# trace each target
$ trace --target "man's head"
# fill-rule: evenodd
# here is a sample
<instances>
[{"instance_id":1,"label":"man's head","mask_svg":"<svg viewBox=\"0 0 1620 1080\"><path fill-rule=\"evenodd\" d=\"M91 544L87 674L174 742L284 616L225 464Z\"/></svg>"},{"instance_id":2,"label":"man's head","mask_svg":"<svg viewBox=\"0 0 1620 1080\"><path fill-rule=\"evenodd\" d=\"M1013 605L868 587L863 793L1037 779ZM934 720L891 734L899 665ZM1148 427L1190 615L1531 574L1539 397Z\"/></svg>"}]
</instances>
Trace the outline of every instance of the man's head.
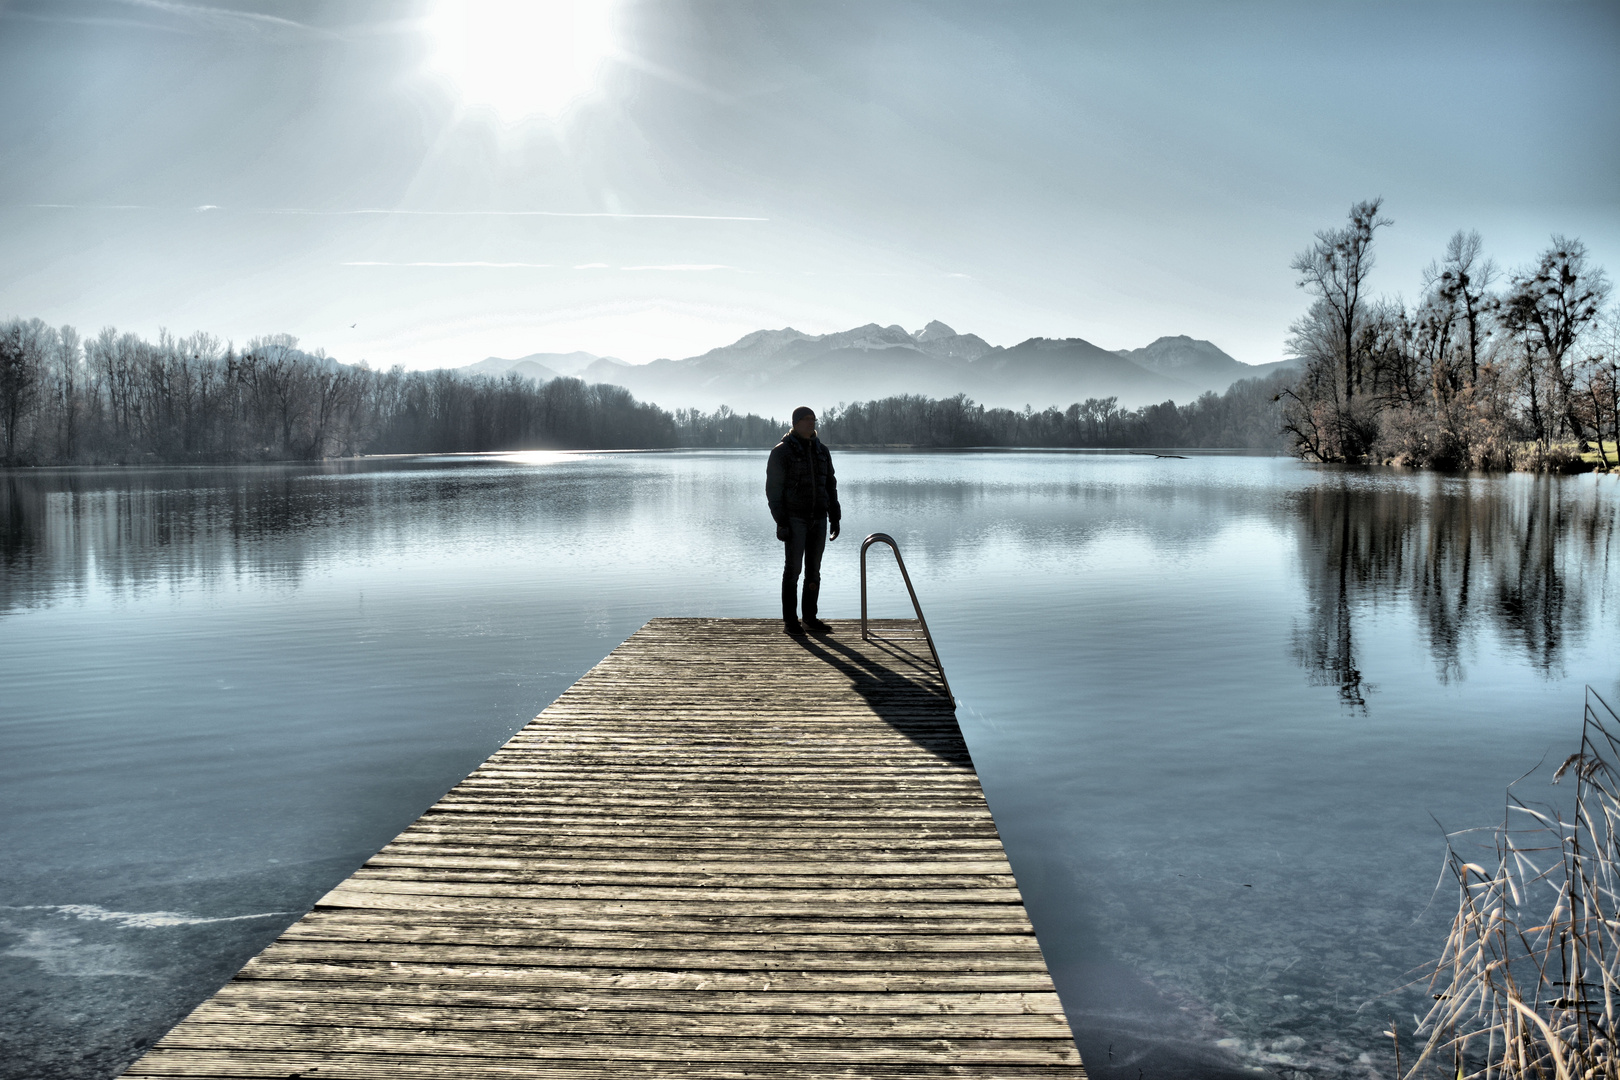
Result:
<instances>
[{"instance_id":1,"label":"man's head","mask_svg":"<svg viewBox=\"0 0 1620 1080\"><path fill-rule=\"evenodd\" d=\"M792 429L795 434L804 439L814 438L816 434L816 416L812 409L806 406L800 406L792 412Z\"/></svg>"}]
</instances>

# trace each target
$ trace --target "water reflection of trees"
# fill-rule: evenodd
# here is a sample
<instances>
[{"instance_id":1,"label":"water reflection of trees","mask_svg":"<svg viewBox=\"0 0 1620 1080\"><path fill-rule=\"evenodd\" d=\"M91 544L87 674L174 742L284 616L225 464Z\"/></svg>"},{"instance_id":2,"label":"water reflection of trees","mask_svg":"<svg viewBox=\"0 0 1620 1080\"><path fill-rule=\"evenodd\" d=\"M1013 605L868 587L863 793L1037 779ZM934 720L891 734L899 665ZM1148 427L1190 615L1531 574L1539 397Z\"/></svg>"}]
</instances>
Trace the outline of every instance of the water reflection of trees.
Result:
<instances>
[{"instance_id":1,"label":"water reflection of trees","mask_svg":"<svg viewBox=\"0 0 1620 1080\"><path fill-rule=\"evenodd\" d=\"M1385 605L1410 605L1419 621L1441 682L1464 678L1463 654L1483 626L1514 646L1537 669L1552 676L1562 669L1564 643L1584 629L1592 602L1611 588L1620 506L1592 483L1523 475L1495 483L1431 478L1424 487L1379 483L1370 477L1348 476L1340 484L1324 484L1299 493L1295 510L1302 534L1301 555L1310 608L1308 618L1295 632L1295 653L1314 683L1336 686L1345 705L1364 708L1366 690L1358 654L1358 616Z\"/></svg>"},{"instance_id":2,"label":"water reflection of trees","mask_svg":"<svg viewBox=\"0 0 1620 1080\"><path fill-rule=\"evenodd\" d=\"M485 543L493 530L515 537L586 513L621 520L638 505L670 510L671 488L667 474L637 471L628 457L607 484L583 456L563 472L516 465L500 457L411 458L217 467L30 470L0 471L0 613L41 607L96 593L124 598L170 591L224 588L242 580L285 590L295 587L333 559L461 537Z\"/></svg>"},{"instance_id":3,"label":"water reflection of trees","mask_svg":"<svg viewBox=\"0 0 1620 1080\"><path fill-rule=\"evenodd\" d=\"M320 484L316 477L332 467L270 467L266 468L12 472L0 475L0 613L49 603L99 587L117 593L138 593L168 584L208 583L243 573L298 582L310 555L310 526L361 511L370 499L351 485Z\"/></svg>"}]
</instances>

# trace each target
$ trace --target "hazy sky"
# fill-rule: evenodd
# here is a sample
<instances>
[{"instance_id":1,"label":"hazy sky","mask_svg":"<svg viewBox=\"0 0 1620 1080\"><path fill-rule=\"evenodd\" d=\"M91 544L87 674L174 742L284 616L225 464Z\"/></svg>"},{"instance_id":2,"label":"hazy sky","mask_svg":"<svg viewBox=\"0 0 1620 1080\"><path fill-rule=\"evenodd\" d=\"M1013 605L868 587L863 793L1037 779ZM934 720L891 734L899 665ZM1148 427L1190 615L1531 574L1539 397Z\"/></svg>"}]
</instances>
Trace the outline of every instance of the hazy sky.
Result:
<instances>
[{"instance_id":1,"label":"hazy sky","mask_svg":"<svg viewBox=\"0 0 1620 1080\"><path fill-rule=\"evenodd\" d=\"M141 332L206 330L234 340L285 331L346 361L433 367L540 351L586 350L636 361L692 355L764 326L826 332L874 321L914 329L935 318L1003 345L1032 336L1080 336L1108 348L1137 347L1168 333L1207 338L1248 363L1280 359L1287 325L1305 306L1287 263L1317 229L1338 225L1352 201L1382 194L1395 225L1381 237L1375 288L1416 297L1421 270L1456 228L1478 228L1499 263L1524 264L1555 231L1581 237L1613 275L1620 266L1620 3L1182 3L624 2L610 7L548 3L185 2L181 0L0 0L0 313Z\"/></svg>"}]
</instances>

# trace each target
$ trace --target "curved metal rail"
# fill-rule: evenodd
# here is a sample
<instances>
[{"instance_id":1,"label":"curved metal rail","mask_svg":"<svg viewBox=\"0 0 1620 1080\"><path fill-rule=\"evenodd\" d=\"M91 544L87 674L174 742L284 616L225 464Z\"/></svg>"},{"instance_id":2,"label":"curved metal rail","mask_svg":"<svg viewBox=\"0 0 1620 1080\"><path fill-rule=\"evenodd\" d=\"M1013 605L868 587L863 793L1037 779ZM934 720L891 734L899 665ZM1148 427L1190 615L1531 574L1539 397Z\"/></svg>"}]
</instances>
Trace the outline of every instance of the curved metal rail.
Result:
<instances>
[{"instance_id":1,"label":"curved metal rail","mask_svg":"<svg viewBox=\"0 0 1620 1080\"><path fill-rule=\"evenodd\" d=\"M906 630L892 631L898 633L922 633L935 662L948 697L954 703L954 695L951 690L940 658L922 612L897 542L888 533L872 533L863 540L860 551L861 619L861 635L863 640L885 640L871 633L868 628L867 577L867 551L875 543L887 544L894 554L920 627L920 631Z\"/></svg>"}]
</instances>

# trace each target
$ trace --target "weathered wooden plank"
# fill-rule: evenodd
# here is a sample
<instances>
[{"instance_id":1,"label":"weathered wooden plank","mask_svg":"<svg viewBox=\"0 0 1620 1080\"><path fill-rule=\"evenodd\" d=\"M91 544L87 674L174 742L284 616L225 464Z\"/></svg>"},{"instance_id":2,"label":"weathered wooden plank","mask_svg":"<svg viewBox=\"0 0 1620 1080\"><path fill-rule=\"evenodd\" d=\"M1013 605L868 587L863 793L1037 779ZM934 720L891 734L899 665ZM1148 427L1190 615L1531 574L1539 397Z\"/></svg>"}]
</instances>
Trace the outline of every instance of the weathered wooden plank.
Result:
<instances>
[{"instance_id":1,"label":"weathered wooden plank","mask_svg":"<svg viewBox=\"0 0 1620 1080\"><path fill-rule=\"evenodd\" d=\"M482 814L470 812L446 813L430 812L412 826L412 832L471 834L481 829L578 837L584 842L594 838L642 837L653 843L674 839L780 842L850 841L870 837L874 844L920 841L994 843L999 849L1000 841L992 823L982 819L967 823L935 821L901 827L881 823L850 825L844 823L821 825L815 822L762 823L751 820L743 824L710 823L706 821L669 821L650 830L642 819L633 824L621 824L596 818L579 818L563 815Z\"/></svg>"},{"instance_id":2,"label":"weathered wooden plank","mask_svg":"<svg viewBox=\"0 0 1620 1080\"><path fill-rule=\"evenodd\" d=\"M856 875L756 875L720 870L686 873L641 874L629 866L620 871L527 871L520 867L484 868L469 860L388 859L378 856L361 869L372 875L468 881L551 884L577 888L593 887L643 891L656 887L722 889L782 889L791 890L834 889L856 893L865 890L900 892L915 889L937 893L972 894L978 902L986 902L981 895L1003 888L1016 894L1016 885L1010 875L892 875L879 878Z\"/></svg>"},{"instance_id":3,"label":"weathered wooden plank","mask_svg":"<svg viewBox=\"0 0 1620 1080\"><path fill-rule=\"evenodd\" d=\"M909 768L926 767L968 768L971 760L964 746L941 738L931 738L917 732L874 735L829 727L815 742L799 742L782 737L769 749L760 741L742 741L728 735L719 735L693 721L680 726L685 730L674 730L675 724L658 731L627 721L624 732L595 744L557 746L540 740L543 733L531 732L533 743L513 747L502 756L524 756L535 763L553 760L566 764L578 760L608 766L617 762L641 766L665 760L684 768L691 764L694 754L717 765L775 763L821 768L826 763L854 767L878 765Z\"/></svg>"},{"instance_id":4,"label":"weathered wooden plank","mask_svg":"<svg viewBox=\"0 0 1620 1080\"><path fill-rule=\"evenodd\" d=\"M600 859L585 851L557 857L510 848L498 848L481 845L426 845L394 842L368 861L370 865L408 865L519 869L535 873L570 873L588 877L598 872L617 874L631 872L643 878L670 875L797 877L825 875L869 879L887 876L918 875L955 878L965 876L1011 877L1011 868L1004 858L989 860L978 858L937 861L873 859L868 863L844 859L821 861L806 857L780 862L763 859L682 859L653 857Z\"/></svg>"},{"instance_id":5,"label":"weathered wooden plank","mask_svg":"<svg viewBox=\"0 0 1620 1080\"><path fill-rule=\"evenodd\" d=\"M544 723L532 723L515 735L516 747L549 734L561 734L585 740L610 734L691 741L712 740L744 745L744 736L768 733L785 745L804 744L813 737L838 734L852 741L883 743L903 749L907 744L938 743L948 747L962 744L961 734L920 710L908 712L895 707L870 704L830 711L823 706L775 705L748 713L737 712L735 703L716 701L711 695L690 706L679 705L666 694L654 701L618 707L605 699L597 703L561 702L548 708ZM592 723L592 729L567 731L557 725L582 720Z\"/></svg>"},{"instance_id":6,"label":"weathered wooden plank","mask_svg":"<svg viewBox=\"0 0 1620 1080\"><path fill-rule=\"evenodd\" d=\"M673 1035L696 1037L872 1039L876 1038L1067 1039L1066 1019L1059 1013L955 1015L947 1019L935 1014L856 1014L845 1016L817 1001L809 1013L684 1012L555 1007L532 1003L500 1006L392 1001L387 1009L379 1009L376 1002L356 1003L317 999L314 1003L267 998L229 1000L216 997L191 1014L190 1020L197 1023L251 1025L300 1025L413 1030L514 1031L535 1035L550 1032L600 1036Z\"/></svg>"},{"instance_id":7,"label":"weathered wooden plank","mask_svg":"<svg viewBox=\"0 0 1620 1080\"><path fill-rule=\"evenodd\" d=\"M492 898L444 898L358 894L355 902L332 903L325 901L315 909L319 913L344 913L348 918L384 920L394 925L406 920L432 925L521 927L566 930L650 930L750 934L1034 934L1026 919L1004 909L1000 915L952 918L901 918L764 917L750 914L692 915L665 905L642 913L608 913L578 904L573 912L558 913L526 904L498 909L496 905L513 903Z\"/></svg>"},{"instance_id":8,"label":"weathered wooden plank","mask_svg":"<svg viewBox=\"0 0 1620 1080\"><path fill-rule=\"evenodd\" d=\"M459 785L452 794L460 802L508 798L524 803L588 799L606 806L681 806L762 808L805 807L824 809L830 805L842 810L866 809L869 813L902 798L920 808L960 807L971 809L985 805L977 788L899 782L864 784L830 782L797 784L772 782L770 794L757 794L757 785L722 782L671 783L665 786L656 799L631 801L619 796L624 784L610 781L597 782L584 779L561 781L502 780L482 777Z\"/></svg>"},{"instance_id":9,"label":"weathered wooden plank","mask_svg":"<svg viewBox=\"0 0 1620 1080\"><path fill-rule=\"evenodd\" d=\"M647 897L581 895L601 890L574 890L563 887L368 878L360 882L352 878L319 900L314 907L342 906L357 898L375 901L378 906L405 901L444 904L449 909L465 910L464 905L491 911L535 911L562 916L576 913L649 915L799 918L829 915L847 919L1027 918L1013 893L973 894L982 901L975 903L959 893L949 893L950 901L932 901L911 891L888 894L864 890L862 906L850 903L850 891L711 890L707 889L656 890L669 896Z\"/></svg>"},{"instance_id":10,"label":"weathered wooden plank","mask_svg":"<svg viewBox=\"0 0 1620 1080\"><path fill-rule=\"evenodd\" d=\"M549 813L552 806L582 814L587 808L637 817L676 815L693 810L712 810L744 819L756 818L759 814L825 817L834 813L840 818L886 818L898 826L929 818L989 821L983 800L968 794L916 792L895 784L887 794L892 799L914 800L916 805L890 815L882 815L883 791L805 790L748 799L745 785L733 785L734 791L719 792L673 786L654 799L632 800L616 795L614 786L537 789L521 785L459 788L444 796L451 806L502 814L501 807L509 805L519 808L516 812ZM581 800L590 800L585 809L577 805ZM504 802L501 797L503 790L511 794Z\"/></svg>"},{"instance_id":11,"label":"weathered wooden plank","mask_svg":"<svg viewBox=\"0 0 1620 1080\"><path fill-rule=\"evenodd\" d=\"M550 1032L534 1034L500 1029L471 1033L455 1029L396 1030L387 1028L215 1023L190 1019L162 1039L160 1046L174 1048L250 1050L267 1042L290 1049L340 1053L386 1053L556 1060L706 1061L800 1061L811 1063L891 1064L899 1063L1061 1065L1079 1063L1071 1038L973 1039L748 1037L698 1038L651 1034L621 1037Z\"/></svg>"},{"instance_id":12,"label":"weathered wooden plank","mask_svg":"<svg viewBox=\"0 0 1620 1080\"><path fill-rule=\"evenodd\" d=\"M702 990L870 993L1043 993L1055 990L1046 972L865 970L675 969L620 967L566 967L519 964L328 958L296 955L276 944L245 964L237 979L360 982L416 982L506 986L695 991Z\"/></svg>"},{"instance_id":13,"label":"weathered wooden plank","mask_svg":"<svg viewBox=\"0 0 1620 1080\"><path fill-rule=\"evenodd\" d=\"M707 867L729 864L755 871L765 865L821 868L814 872L833 873L832 867L847 866L858 853L847 849L819 852L812 849L762 845L756 859L742 846L718 849L709 846L695 847L676 839L665 844L615 846L610 841L587 845L550 844L537 838L527 843L504 837L486 839L475 833L459 837L391 843L384 852L395 856L408 854L558 861L578 860L622 866L628 863L655 868L685 865L692 872L708 872ZM927 849L911 853L899 845L873 851L873 859L883 859L886 864L910 864L916 872L1011 873L1010 867L998 852L981 849Z\"/></svg>"},{"instance_id":14,"label":"weathered wooden plank","mask_svg":"<svg viewBox=\"0 0 1620 1080\"><path fill-rule=\"evenodd\" d=\"M554 760L533 763L507 764L497 762L483 766L462 782L493 784L592 784L598 786L620 785L628 778L641 782L665 781L675 785L752 786L765 779L797 786L832 786L843 788L904 784L923 789L980 791L977 779L970 771L944 763L915 765L908 768L848 765L831 768L784 768L740 767L708 763L711 754L693 755L684 760L675 758L673 768L668 758L658 766L643 765L621 768L606 764L561 762ZM695 764L701 764L702 773L693 772Z\"/></svg>"},{"instance_id":15,"label":"weathered wooden plank","mask_svg":"<svg viewBox=\"0 0 1620 1080\"><path fill-rule=\"evenodd\" d=\"M670 950L716 954L723 951L910 954L971 952L978 956L1005 953L1039 953L1033 933L839 933L781 930L764 933L707 930L681 931L643 927L607 930L503 924L432 921L405 917L368 918L333 912L319 912L299 921L282 935L282 940L419 944L479 945L567 949L638 950Z\"/></svg>"},{"instance_id":16,"label":"weathered wooden plank","mask_svg":"<svg viewBox=\"0 0 1620 1080\"><path fill-rule=\"evenodd\" d=\"M288 960L337 961L364 959L393 963L492 965L633 970L745 972L776 971L847 973L877 972L1006 973L1047 973L1039 951L1014 951L1009 948L960 954L925 952L840 952L816 949L768 951L673 949L575 948L522 945L472 945L374 940L343 940L307 939L284 935L274 945L278 955Z\"/></svg>"},{"instance_id":17,"label":"weathered wooden plank","mask_svg":"<svg viewBox=\"0 0 1620 1080\"><path fill-rule=\"evenodd\" d=\"M800 903L845 906L845 910L876 909L889 905L946 904L1003 904L1021 907L1021 897L1015 887L955 888L929 888L907 881L908 887L845 887L836 879L824 879L822 887L781 886L759 883L746 887L686 880L682 885L666 886L533 882L513 873L450 872L409 867L360 868L348 881L366 888L380 888L382 882L417 883L448 894L507 896L521 895L610 901L653 900L683 903L693 901L733 901L768 909L770 905Z\"/></svg>"},{"instance_id":18,"label":"weathered wooden plank","mask_svg":"<svg viewBox=\"0 0 1620 1080\"><path fill-rule=\"evenodd\" d=\"M1054 993L811 993L776 990L767 992L706 990L676 991L597 988L585 991L561 987L507 987L496 984L287 981L268 979L245 979L231 982L209 1001L215 1003L283 1002L305 1014L322 1014L323 1007L347 1003L366 1006L373 1016L387 1017L386 1006L479 1008L552 1009L581 1013L626 1011L639 1013L666 1012L695 1015L712 1013L765 1014L817 1017L886 1016L1061 1016L1061 1004Z\"/></svg>"},{"instance_id":19,"label":"weathered wooden plank","mask_svg":"<svg viewBox=\"0 0 1620 1080\"><path fill-rule=\"evenodd\" d=\"M764 830L696 833L679 836L665 834L649 835L641 831L596 829L563 832L540 826L525 826L504 821L443 823L423 819L401 834L396 843L489 843L540 844L556 848L679 848L688 850L739 851L859 851L1002 852L1000 841L994 836L943 837L896 830L892 836L869 837L865 832L839 837L820 835L810 837L783 832L773 836L762 835Z\"/></svg>"},{"instance_id":20,"label":"weathered wooden plank","mask_svg":"<svg viewBox=\"0 0 1620 1080\"><path fill-rule=\"evenodd\" d=\"M464 1080L589 1080L602 1077L666 1077L676 1080L914 1080L925 1077L949 1076L961 1080L1049 1080L1079 1076L1079 1066L1024 1066L1005 1064L931 1066L923 1064L772 1062L651 1061L607 1060L550 1061L454 1055L344 1054L285 1050L192 1050L176 1048L160 1056L155 1052L134 1065L125 1075L186 1077L198 1080L318 1080L431 1080L448 1077Z\"/></svg>"},{"instance_id":21,"label":"weathered wooden plank","mask_svg":"<svg viewBox=\"0 0 1620 1080\"><path fill-rule=\"evenodd\" d=\"M462 834L416 834L409 840L398 840L388 845L387 851L463 855L483 853L556 859L585 858L608 861L660 861L698 864L711 861L792 863L847 863L860 853L858 848L844 846L818 850L813 841L762 840L752 851L744 840L724 845L717 841L656 837L571 837L566 840L552 840L540 835L514 836L506 833L471 830ZM889 841L872 849L873 857L889 862L909 862L919 865L997 864L1001 873L1011 873L999 850L969 841L919 842L912 851L904 841Z\"/></svg>"},{"instance_id":22,"label":"weathered wooden plank","mask_svg":"<svg viewBox=\"0 0 1620 1080\"><path fill-rule=\"evenodd\" d=\"M752 834L649 832L621 829L614 831L600 827L590 832L561 832L541 826L514 825L498 822L468 822L460 829L448 827L414 827L393 843L424 845L457 844L497 845L506 844L526 848L545 848L561 851L606 849L620 851L641 850L710 851L720 855L754 851L792 853L781 857L817 854L847 858L843 853L862 851L862 837L759 831ZM899 858L921 852L930 857L974 856L992 858L1003 853L997 838L992 835L955 837L903 833L872 839L869 849L877 853L893 852Z\"/></svg>"},{"instance_id":23,"label":"weathered wooden plank","mask_svg":"<svg viewBox=\"0 0 1620 1080\"><path fill-rule=\"evenodd\" d=\"M213 1078L571 1077L1025 1078L1085 1075L938 672L922 641L864 642L846 622L832 638L789 639L774 620L654 620L606 658L168 1034L126 1075ZM893 636L913 627L890 620L876 625Z\"/></svg>"},{"instance_id":24,"label":"weathered wooden plank","mask_svg":"<svg viewBox=\"0 0 1620 1080\"><path fill-rule=\"evenodd\" d=\"M571 862L586 870L590 865L619 868L629 864L655 871L712 873L711 867L727 864L746 867L755 874L764 867L797 868L813 867L817 873L849 873L852 852L765 848L753 854L742 848L715 850L707 848L683 850L680 845L617 847L608 845L576 846L552 846L542 842L524 843L507 839L483 841L475 835L437 842L395 841L383 850L390 855L427 855L444 857L519 860L529 869L540 863ZM914 873L984 873L1011 874L1010 865L994 851L930 851L908 852L903 849L878 850L872 856L888 866L909 866Z\"/></svg>"}]
</instances>

